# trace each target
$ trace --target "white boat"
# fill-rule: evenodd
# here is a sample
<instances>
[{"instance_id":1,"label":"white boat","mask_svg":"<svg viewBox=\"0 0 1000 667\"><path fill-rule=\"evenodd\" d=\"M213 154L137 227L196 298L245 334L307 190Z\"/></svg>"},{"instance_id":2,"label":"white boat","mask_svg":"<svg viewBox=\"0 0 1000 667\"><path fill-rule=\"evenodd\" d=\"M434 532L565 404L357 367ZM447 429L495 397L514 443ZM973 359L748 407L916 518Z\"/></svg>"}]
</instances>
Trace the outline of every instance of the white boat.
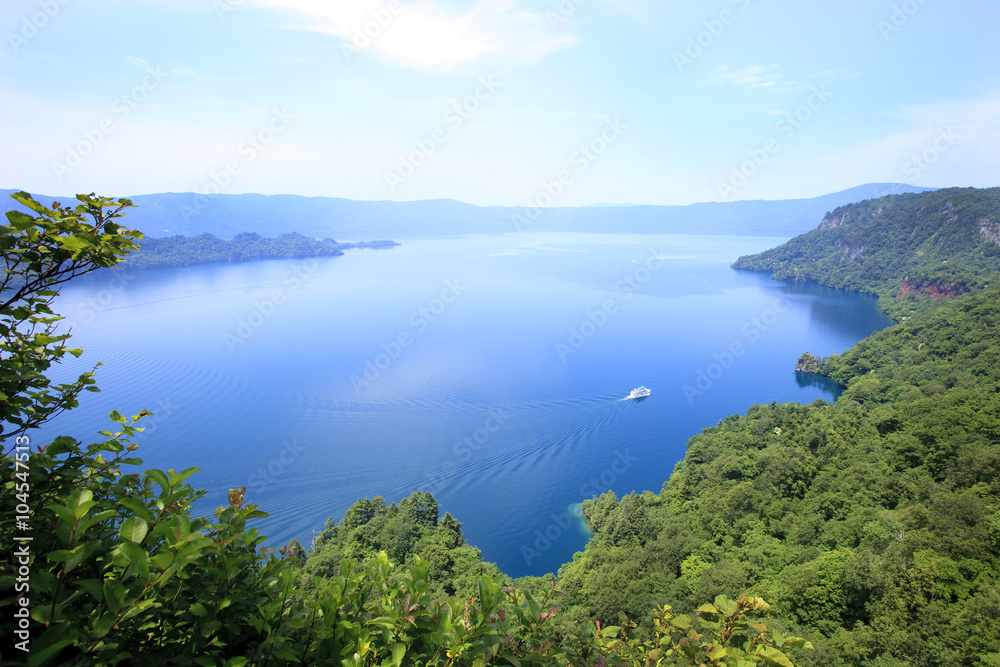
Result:
<instances>
[{"instance_id":1,"label":"white boat","mask_svg":"<svg viewBox=\"0 0 1000 667\"><path fill-rule=\"evenodd\" d=\"M641 385L640 387L633 389L630 394L629 398L640 398L649 396L651 394L651 390Z\"/></svg>"}]
</instances>

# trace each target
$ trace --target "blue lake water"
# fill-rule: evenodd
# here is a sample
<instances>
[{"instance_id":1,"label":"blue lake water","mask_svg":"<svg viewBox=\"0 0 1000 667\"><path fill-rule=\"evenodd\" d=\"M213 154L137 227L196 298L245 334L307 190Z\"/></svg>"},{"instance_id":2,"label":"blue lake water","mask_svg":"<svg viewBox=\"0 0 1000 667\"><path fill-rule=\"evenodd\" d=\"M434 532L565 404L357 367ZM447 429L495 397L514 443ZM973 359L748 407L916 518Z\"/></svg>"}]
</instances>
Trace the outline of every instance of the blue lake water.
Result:
<instances>
[{"instance_id":1,"label":"blue lake water","mask_svg":"<svg viewBox=\"0 0 1000 667\"><path fill-rule=\"evenodd\" d=\"M37 439L64 433L95 441L113 408L128 414L151 409L139 452L147 467L204 469L189 481L209 491L198 512L209 515L233 487L247 486L247 498L272 515L257 524L275 545L297 537L303 544L359 498L381 495L389 502L426 489L461 522L467 539L511 576L553 572L586 544L587 532L571 511L584 499L604 492L659 491L694 433L756 403L834 399L833 387L791 370L802 351L825 355L842 351L888 323L870 298L817 286L774 281L762 274L734 271L728 266L737 256L775 246L785 239L746 237L556 234L411 240L392 250L353 250L341 257L301 261L287 260L88 276L65 287L56 304L86 354L59 370L60 379L102 361L97 378L103 393L83 395L81 407L56 419ZM623 400L640 383L653 390L643 401Z\"/></svg>"}]
</instances>

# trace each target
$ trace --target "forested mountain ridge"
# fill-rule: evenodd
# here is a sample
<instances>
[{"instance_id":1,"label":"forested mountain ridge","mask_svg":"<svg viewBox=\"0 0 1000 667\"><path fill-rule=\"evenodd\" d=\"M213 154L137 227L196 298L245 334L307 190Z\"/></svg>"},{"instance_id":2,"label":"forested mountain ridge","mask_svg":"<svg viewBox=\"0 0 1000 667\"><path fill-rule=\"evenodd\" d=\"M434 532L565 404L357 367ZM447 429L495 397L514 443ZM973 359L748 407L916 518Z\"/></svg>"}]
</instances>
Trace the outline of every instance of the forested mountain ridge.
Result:
<instances>
[{"instance_id":1,"label":"forested mountain ridge","mask_svg":"<svg viewBox=\"0 0 1000 667\"><path fill-rule=\"evenodd\" d=\"M818 282L828 286L879 295L882 309L897 319L920 312L933 299L967 293L986 287L1000 272L1000 189L951 188L927 193L894 195L839 207L825 216L819 227L776 248L754 255L741 257L733 264L734 268L770 272L775 278Z\"/></svg>"}]
</instances>

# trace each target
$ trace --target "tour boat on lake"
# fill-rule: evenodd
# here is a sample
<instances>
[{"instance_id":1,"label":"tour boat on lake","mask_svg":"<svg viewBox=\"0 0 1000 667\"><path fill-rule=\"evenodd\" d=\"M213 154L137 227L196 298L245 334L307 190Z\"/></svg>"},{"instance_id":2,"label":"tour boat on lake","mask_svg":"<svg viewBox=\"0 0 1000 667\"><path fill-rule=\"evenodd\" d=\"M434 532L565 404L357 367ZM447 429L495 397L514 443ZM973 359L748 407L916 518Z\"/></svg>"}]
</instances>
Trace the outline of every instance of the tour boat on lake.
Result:
<instances>
[{"instance_id":1,"label":"tour boat on lake","mask_svg":"<svg viewBox=\"0 0 1000 667\"><path fill-rule=\"evenodd\" d=\"M629 398L640 398L649 396L651 394L651 390L641 385L640 387L633 389L630 394Z\"/></svg>"}]
</instances>

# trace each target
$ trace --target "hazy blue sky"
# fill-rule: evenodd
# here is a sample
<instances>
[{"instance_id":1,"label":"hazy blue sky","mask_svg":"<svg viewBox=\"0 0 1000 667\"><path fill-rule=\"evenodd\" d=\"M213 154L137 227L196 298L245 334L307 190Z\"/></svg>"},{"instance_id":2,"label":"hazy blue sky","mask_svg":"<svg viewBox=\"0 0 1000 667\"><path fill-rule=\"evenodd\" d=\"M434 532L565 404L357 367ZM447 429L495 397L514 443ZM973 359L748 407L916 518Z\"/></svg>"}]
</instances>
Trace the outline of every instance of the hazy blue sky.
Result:
<instances>
[{"instance_id":1,"label":"hazy blue sky","mask_svg":"<svg viewBox=\"0 0 1000 667\"><path fill-rule=\"evenodd\" d=\"M346 1L326 0L5 0L2 19L0 134L4 146L0 186L56 195L93 191L118 196L168 191L285 193L367 199L453 198L477 204L689 203L696 201L810 197L873 181L935 186L1000 186L1000 2L983 0L715 0L696 2L621 0Z\"/></svg>"}]
</instances>

